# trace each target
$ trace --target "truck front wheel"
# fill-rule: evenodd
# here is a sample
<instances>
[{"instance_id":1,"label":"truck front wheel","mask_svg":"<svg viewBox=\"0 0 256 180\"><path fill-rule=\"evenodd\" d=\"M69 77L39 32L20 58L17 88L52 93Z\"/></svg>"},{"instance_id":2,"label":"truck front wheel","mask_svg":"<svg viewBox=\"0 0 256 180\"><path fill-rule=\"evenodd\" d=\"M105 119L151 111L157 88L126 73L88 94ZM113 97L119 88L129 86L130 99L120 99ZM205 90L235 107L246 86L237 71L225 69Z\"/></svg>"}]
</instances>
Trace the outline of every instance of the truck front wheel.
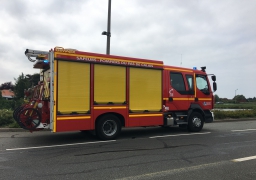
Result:
<instances>
[{"instance_id":1,"label":"truck front wheel","mask_svg":"<svg viewBox=\"0 0 256 180\"><path fill-rule=\"evenodd\" d=\"M197 112L194 112L190 115L188 125L188 130L192 132L198 132L202 130L204 124L204 120L202 115L201 114Z\"/></svg>"},{"instance_id":2,"label":"truck front wheel","mask_svg":"<svg viewBox=\"0 0 256 180\"><path fill-rule=\"evenodd\" d=\"M108 114L110 115L105 115L100 118L96 125L96 133L99 138L103 140L108 140L115 139L119 134L121 130L121 125L120 120L114 115L112 115Z\"/></svg>"}]
</instances>

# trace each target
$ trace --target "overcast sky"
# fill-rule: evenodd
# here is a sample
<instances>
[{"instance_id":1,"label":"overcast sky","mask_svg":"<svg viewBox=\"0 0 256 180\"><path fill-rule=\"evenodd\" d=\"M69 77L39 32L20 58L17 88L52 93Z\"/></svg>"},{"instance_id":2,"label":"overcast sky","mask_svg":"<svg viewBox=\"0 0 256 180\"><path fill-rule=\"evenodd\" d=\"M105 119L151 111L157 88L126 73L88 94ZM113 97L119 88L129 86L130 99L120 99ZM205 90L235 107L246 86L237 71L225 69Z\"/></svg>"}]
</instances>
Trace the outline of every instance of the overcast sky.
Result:
<instances>
[{"instance_id":1,"label":"overcast sky","mask_svg":"<svg viewBox=\"0 0 256 180\"><path fill-rule=\"evenodd\" d=\"M214 73L217 77L218 89L215 94L222 98L232 99L236 94L243 95L247 98L256 96L256 0L250 0L127 0L112 0L111 37L111 45L110 54L122 56L161 60L167 65L180 66L189 68L207 66L206 72L210 74ZM0 0L0 84L10 81L14 81L21 73L30 74L39 72L32 68L33 64L25 57L24 52L27 48L47 51L57 46L104 54L106 53L106 36L101 35L102 31L107 31L108 0L22 0Z\"/></svg>"}]
</instances>

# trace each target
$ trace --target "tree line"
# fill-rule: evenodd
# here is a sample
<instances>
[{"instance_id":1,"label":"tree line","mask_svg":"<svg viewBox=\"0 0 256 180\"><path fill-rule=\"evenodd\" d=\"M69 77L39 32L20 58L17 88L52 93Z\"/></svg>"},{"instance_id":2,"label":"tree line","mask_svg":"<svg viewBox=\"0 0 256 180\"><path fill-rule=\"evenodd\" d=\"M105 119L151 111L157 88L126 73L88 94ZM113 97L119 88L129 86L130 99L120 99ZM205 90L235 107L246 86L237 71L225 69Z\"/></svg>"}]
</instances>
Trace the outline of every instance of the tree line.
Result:
<instances>
[{"instance_id":1,"label":"tree line","mask_svg":"<svg viewBox=\"0 0 256 180\"><path fill-rule=\"evenodd\" d=\"M2 93L0 93L0 109L14 109L24 103L24 90L32 87L36 85L37 85L40 80L40 74L38 73L36 73L32 75L29 74L25 75L22 73L19 77L14 79L15 80L15 84L12 84L12 82L6 82L0 85L0 90L5 90L5 89L13 91L15 95L13 99L9 100L2 98Z\"/></svg>"},{"instance_id":2,"label":"tree line","mask_svg":"<svg viewBox=\"0 0 256 180\"><path fill-rule=\"evenodd\" d=\"M219 102L228 103L234 103L249 102L256 102L256 97L250 98L245 98L245 96L243 95L237 95L232 98L233 99L221 98L216 94L215 96L214 94L215 103Z\"/></svg>"}]
</instances>

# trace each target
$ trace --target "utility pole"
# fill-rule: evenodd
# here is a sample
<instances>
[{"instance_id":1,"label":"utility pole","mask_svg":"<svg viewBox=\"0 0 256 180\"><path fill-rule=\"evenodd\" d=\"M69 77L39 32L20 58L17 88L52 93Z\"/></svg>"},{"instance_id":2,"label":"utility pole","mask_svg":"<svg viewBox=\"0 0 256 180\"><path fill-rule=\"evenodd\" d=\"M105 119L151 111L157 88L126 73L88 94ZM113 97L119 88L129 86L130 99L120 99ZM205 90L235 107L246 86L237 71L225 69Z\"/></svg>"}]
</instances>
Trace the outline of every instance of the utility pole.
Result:
<instances>
[{"instance_id":1,"label":"utility pole","mask_svg":"<svg viewBox=\"0 0 256 180\"><path fill-rule=\"evenodd\" d=\"M235 104L236 102L236 91L239 89L236 89L235 92Z\"/></svg>"},{"instance_id":2,"label":"utility pole","mask_svg":"<svg viewBox=\"0 0 256 180\"><path fill-rule=\"evenodd\" d=\"M109 56L110 52L110 43L111 31L110 33L111 27L111 0L109 0L108 5L108 17L107 28L107 32L105 31L102 32L102 35L106 35L107 37L107 41L106 54L108 54Z\"/></svg>"}]
</instances>

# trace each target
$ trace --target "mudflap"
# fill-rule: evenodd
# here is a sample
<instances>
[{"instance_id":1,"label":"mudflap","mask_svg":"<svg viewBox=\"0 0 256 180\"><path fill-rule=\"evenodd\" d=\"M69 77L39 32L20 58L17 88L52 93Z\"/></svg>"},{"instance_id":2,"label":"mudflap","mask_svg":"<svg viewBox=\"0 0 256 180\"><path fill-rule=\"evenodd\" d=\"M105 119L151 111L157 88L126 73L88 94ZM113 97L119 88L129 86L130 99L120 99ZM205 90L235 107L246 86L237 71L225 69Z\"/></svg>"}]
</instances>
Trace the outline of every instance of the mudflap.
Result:
<instances>
[{"instance_id":1,"label":"mudflap","mask_svg":"<svg viewBox=\"0 0 256 180\"><path fill-rule=\"evenodd\" d=\"M214 118L214 116L213 112L212 112L208 110L203 112L205 113L205 123L209 123L213 122Z\"/></svg>"}]
</instances>

